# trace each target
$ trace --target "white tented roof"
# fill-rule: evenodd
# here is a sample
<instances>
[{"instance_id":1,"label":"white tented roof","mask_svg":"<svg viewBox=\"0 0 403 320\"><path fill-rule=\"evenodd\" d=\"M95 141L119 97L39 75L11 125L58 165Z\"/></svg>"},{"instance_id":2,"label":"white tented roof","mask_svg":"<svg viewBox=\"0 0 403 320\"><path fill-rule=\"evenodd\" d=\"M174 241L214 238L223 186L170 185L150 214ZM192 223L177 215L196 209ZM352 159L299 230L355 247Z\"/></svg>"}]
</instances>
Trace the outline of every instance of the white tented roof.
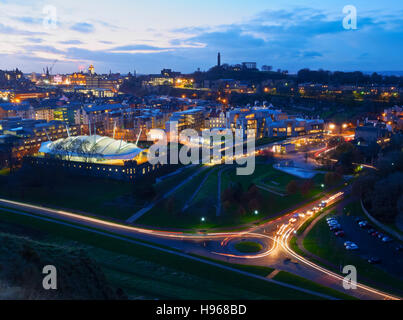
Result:
<instances>
[{"instance_id":1,"label":"white tented roof","mask_svg":"<svg viewBox=\"0 0 403 320\"><path fill-rule=\"evenodd\" d=\"M120 140L116 140L109 137L95 135L93 136L81 136L71 137L64 139L60 139L56 141L46 142L42 144L39 152L47 154L60 154L67 153L71 156L79 157L86 156L90 156L95 158L110 159L130 160L136 158L143 150L137 147L137 145Z\"/></svg>"}]
</instances>

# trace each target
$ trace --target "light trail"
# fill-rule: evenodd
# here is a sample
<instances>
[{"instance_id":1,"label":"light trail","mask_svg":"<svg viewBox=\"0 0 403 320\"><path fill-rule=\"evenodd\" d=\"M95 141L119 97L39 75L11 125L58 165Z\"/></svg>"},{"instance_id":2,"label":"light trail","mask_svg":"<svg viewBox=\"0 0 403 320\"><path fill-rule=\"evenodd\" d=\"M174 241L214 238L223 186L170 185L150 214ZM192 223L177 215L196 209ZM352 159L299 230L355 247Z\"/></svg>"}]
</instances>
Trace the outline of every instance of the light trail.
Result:
<instances>
[{"instance_id":1,"label":"light trail","mask_svg":"<svg viewBox=\"0 0 403 320\"><path fill-rule=\"evenodd\" d=\"M4 199L0 199L0 204L1 202L5 203L20 207L33 209L52 214L70 218L85 222L92 223L96 225L101 226L108 227L124 231L127 231L150 235L166 238L183 239L183 238L200 240L198 239L216 238L220 238L227 237L232 235L239 236L239 233L214 233L201 235L193 234L187 234L179 232L162 231L128 226L95 218L85 216L64 211L51 209L29 204L22 203L14 201Z\"/></svg>"},{"instance_id":2,"label":"light trail","mask_svg":"<svg viewBox=\"0 0 403 320\"><path fill-rule=\"evenodd\" d=\"M318 271L323 273L342 282L344 281L344 277L337 274L315 264L294 252L289 246L289 238L292 233L297 229L295 228L290 228L281 236L280 244L286 252L299 261ZM400 298L385 293L375 289L369 287L359 283L357 283L357 287L361 289L377 295L381 296L385 299L394 300L400 300Z\"/></svg>"},{"instance_id":3,"label":"light trail","mask_svg":"<svg viewBox=\"0 0 403 320\"><path fill-rule=\"evenodd\" d=\"M263 258L268 256L278 247L278 243L277 236L275 236L275 238L270 237L270 236L253 233L248 233L248 235L252 235L254 236L267 238L273 240L273 246L268 250L262 253L255 255L242 255L230 254L215 252L211 252L214 254L218 255L232 258L247 259L254 259Z\"/></svg>"}]
</instances>

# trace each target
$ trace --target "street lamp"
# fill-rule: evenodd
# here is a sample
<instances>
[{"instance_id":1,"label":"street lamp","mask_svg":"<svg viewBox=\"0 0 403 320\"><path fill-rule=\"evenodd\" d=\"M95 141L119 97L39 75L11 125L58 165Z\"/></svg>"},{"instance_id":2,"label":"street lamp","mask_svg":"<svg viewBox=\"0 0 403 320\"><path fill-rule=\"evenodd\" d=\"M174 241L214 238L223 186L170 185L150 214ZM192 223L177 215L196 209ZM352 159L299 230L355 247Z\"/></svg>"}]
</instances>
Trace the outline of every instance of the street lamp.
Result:
<instances>
[{"instance_id":1,"label":"street lamp","mask_svg":"<svg viewBox=\"0 0 403 320\"><path fill-rule=\"evenodd\" d=\"M201 219L201 222L205 222L206 220L205 216L204 218L203 216Z\"/></svg>"},{"instance_id":2,"label":"street lamp","mask_svg":"<svg viewBox=\"0 0 403 320\"><path fill-rule=\"evenodd\" d=\"M321 184L321 187L324 188L326 186L323 184Z\"/></svg>"},{"instance_id":3,"label":"street lamp","mask_svg":"<svg viewBox=\"0 0 403 320\"><path fill-rule=\"evenodd\" d=\"M258 210L255 210L254 214L257 215L259 214Z\"/></svg>"}]
</instances>

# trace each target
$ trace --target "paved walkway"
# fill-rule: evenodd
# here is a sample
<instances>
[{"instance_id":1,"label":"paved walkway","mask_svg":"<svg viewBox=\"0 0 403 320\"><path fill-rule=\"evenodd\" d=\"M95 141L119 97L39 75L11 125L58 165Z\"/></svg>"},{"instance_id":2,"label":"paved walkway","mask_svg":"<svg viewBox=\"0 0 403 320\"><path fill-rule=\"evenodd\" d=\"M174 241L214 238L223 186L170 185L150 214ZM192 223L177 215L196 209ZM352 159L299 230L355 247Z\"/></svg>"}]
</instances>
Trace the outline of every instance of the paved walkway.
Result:
<instances>
[{"instance_id":1,"label":"paved walkway","mask_svg":"<svg viewBox=\"0 0 403 320\"><path fill-rule=\"evenodd\" d=\"M221 181L222 173L234 167L232 166L228 167L224 167L219 171L218 176L218 183L217 198L216 215L217 217L221 216L222 207L221 198Z\"/></svg>"},{"instance_id":2,"label":"paved walkway","mask_svg":"<svg viewBox=\"0 0 403 320\"><path fill-rule=\"evenodd\" d=\"M260 185L255 185L259 188L268 192L272 193L281 197L285 197L287 195L278 192L266 186Z\"/></svg>"},{"instance_id":3,"label":"paved walkway","mask_svg":"<svg viewBox=\"0 0 403 320\"><path fill-rule=\"evenodd\" d=\"M198 170L192 175L185 179L179 184L175 187L169 191L162 197L154 201L147 206L140 210L128 219L125 221L128 223L133 223L153 208L159 203L173 194L184 185L194 178L196 176L206 169L208 167L203 167Z\"/></svg>"},{"instance_id":4,"label":"paved walkway","mask_svg":"<svg viewBox=\"0 0 403 320\"><path fill-rule=\"evenodd\" d=\"M282 271L278 269L276 269L270 273L266 278L268 279L272 279L278 274Z\"/></svg>"},{"instance_id":5,"label":"paved walkway","mask_svg":"<svg viewBox=\"0 0 403 320\"><path fill-rule=\"evenodd\" d=\"M183 208L182 207L182 212L186 211L189 207L200 191L202 187L203 187L207 180L215 169L213 169L208 172L205 177L196 190L190 198L185 204Z\"/></svg>"}]
</instances>

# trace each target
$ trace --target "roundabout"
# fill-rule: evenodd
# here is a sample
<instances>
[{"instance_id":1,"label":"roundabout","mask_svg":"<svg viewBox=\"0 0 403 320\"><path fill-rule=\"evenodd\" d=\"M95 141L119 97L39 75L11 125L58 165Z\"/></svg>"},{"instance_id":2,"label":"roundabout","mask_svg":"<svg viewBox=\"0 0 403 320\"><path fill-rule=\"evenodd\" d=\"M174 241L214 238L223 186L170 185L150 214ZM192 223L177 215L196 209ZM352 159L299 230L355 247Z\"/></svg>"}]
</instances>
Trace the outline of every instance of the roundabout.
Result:
<instances>
[{"instance_id":1,"label":"roundabout","mask_svg":"<svg viewBox=\"0 0 403 320\"><path fill-rule=\"evenodd\" d=\"M251 254L252 253L258 253L262 251L263 250L263 246L261 243L253 241L240 241L234 245L235 249L241 253Z\"/></svg>"}]
</instances>

